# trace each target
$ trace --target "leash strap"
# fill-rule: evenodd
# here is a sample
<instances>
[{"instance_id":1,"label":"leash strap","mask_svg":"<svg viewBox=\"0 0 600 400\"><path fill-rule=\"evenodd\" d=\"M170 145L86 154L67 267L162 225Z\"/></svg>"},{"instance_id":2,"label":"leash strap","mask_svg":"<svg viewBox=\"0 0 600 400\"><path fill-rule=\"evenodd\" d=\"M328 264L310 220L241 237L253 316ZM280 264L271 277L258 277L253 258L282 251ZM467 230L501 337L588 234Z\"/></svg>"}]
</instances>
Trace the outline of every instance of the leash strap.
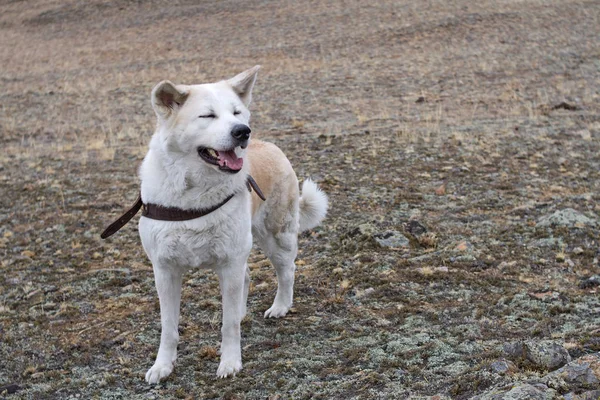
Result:
<instances>
[{"instance_id":1,"label":"leash strap","mask_svg":"<svg viewBox=\"0 0 600 400\"><path fill-rule=\"evenodd\" d=\"M151 203L145 204L142 201L140 192L135 202L124 214L106 228L100 235L102 239L106 239L114 234L118 231L125 225L143 208L142 212L142 216L156 220L173 221L183 221L198 218L209 214L216 210L224 205L234 197L235 193L231 194L220 203L212 207L205 209L186 210L173 207L166 207ZM249 191L254 190L263 201L267 200L255 180L249 174L246 183Z\"/></svg>"},{"instance_id":2,"label":"leash strap","mask_svg":"<svg viewBox=\"0 0 600 400\"><path fill-rule=\"evenodd\" d=\"M103 240L111 236L119 230L126 224L136 215L143 205L140 192L135 202L124 214L111 224L102 232L101 237Z\"/></svg>"},{"instance_id":3,"label":"leash strap","mask_svg":"<svg viewBox=\"0 0 600 400\"><path fill-rule=\"evenodd\" d=\"M255 180L249 174L247 178L247 182L248 189L251 193L253 189L259 197L260 198L264 201L266 201L266 199L264 195Z\"/></svg>"}]
</instances>

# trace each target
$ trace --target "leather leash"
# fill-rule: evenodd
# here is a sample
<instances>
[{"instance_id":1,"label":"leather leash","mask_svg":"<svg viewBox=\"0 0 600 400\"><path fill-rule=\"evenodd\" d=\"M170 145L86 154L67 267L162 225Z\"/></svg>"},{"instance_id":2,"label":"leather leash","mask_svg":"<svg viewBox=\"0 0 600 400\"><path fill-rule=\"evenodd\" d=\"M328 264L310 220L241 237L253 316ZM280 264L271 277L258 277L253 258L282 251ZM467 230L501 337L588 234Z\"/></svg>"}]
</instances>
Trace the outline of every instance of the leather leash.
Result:
<instances>
[{"instance_id":1,"label":"leather leash","mask_svg":"<svg viewBox=\"0 0 600 400\"><path fill-rule=\"evenodd\" d=\"M235 192L216 205L208 208L187 210L174 207L166 207L151 203L143 204L140 193L132 206L122 215L105 229L100 236L104 239L108 238L118 231L125 225L143 208L142 212L142 216L152 219L167 221L182 221L200 218L213 212L224 205L234 197ZM255 180L249 174L246 182L247 188L251 193L253 189L263 201L267 200Z\"/></svg>"}]
</instances>

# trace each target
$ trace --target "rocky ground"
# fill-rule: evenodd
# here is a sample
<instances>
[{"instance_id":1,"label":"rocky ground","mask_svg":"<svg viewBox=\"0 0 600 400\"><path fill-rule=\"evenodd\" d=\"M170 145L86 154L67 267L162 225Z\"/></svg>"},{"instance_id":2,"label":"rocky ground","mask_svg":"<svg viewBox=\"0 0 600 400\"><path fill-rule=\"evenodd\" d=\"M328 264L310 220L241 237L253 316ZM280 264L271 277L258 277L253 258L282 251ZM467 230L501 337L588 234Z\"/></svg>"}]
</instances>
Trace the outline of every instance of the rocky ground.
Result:
<instances>
[{"instance_id":1,"label":"rocky ground","mask_svg":"<svg viewBox=\"0 0 600 400\"><path fill-rule=\"evenodd\" d=\"M0 158L0 398L13 399L286 399L407 399L597 399L600 395L600 204L600 3L589 1L443 1L313 2L238 2L40 0L3 2L0 6L1 153ZM221 310L217 279L212 273L193 271L185 277L178 364L171 378L157 386L147 386L142 377L152 363L159 339L159 313L151 267L141 248L134 221L113 238L102 242L98 233L134 199L139 183L135 174L154 126L148 92L161 79L195 84L229 77L255 64L262 64L252 107L254 134L279 145L288 155L301 179L312 176L330 196L332 210L322 227L301 235L294 311L283 320L262 319L275 294L274 271L258 248L250 258L252 282L248 316L243 324L243 371L233 379L215 379Z\"/></svg>"}]
</instances>

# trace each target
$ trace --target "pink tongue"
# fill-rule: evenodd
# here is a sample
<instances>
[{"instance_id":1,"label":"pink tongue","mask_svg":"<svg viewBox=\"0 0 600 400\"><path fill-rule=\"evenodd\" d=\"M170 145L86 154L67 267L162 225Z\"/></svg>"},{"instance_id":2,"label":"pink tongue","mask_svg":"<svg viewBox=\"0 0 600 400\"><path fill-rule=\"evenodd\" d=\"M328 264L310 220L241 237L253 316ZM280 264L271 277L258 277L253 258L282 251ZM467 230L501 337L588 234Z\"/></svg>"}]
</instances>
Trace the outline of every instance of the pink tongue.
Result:
<instances>
[{"instance_id":1,"label":"pink tongue","mask_svg":"<svg viewBox=\"0 0 600 400\"><path fill-rule=\"evenodd\" d=\"M238 158L233 150L231 150L226 152L218 151L218 162L221 167L227 167L233 170L240 170L243 165L243 158Z\"/></svg>"}]
</instances>

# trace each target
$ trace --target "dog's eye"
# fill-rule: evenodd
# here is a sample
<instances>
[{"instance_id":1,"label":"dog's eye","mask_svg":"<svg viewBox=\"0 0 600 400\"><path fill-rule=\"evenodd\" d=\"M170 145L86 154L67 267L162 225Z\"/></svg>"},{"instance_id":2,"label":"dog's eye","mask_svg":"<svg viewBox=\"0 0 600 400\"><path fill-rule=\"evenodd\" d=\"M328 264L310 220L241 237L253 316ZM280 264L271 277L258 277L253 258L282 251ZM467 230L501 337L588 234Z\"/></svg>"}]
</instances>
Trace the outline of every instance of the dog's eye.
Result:
<instances>
[{"instance_id":1,"label":"dog's eye","mask_svg":"<svg viewBox=\"0 0 600 400\"><path fill-rule=\"evenodd\" d=\"M237 110L236 109L233 113L233 115L237 115L241 114L241 111Z\"/></svg>"},{"instance_id":2,"label":"dog's eye","mask_svg":"<svg viewBox=\"0 0 600 400\"><path fill-rule=\"evenodd\" d=\"M209 113L211 114L201 115L200 114L199 118L209 118L213 119L217 117L216 116L214 113Z\"/></svg>"}]
</instances>

